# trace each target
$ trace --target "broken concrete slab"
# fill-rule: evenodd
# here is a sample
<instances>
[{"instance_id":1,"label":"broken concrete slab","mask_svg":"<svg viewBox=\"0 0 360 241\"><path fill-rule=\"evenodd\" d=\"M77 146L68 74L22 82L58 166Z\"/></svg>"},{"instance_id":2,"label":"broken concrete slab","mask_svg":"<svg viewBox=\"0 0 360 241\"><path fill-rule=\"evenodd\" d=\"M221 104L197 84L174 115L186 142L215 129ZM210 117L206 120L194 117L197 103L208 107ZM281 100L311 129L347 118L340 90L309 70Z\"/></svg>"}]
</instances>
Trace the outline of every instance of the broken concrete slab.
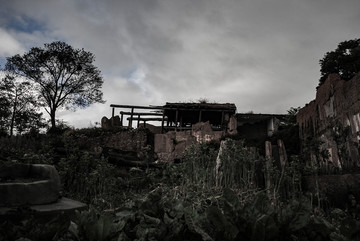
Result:
<instances>
[{"instance_id":1,"label":"broken concrete slab","mask_svg":"<svg viewBox=\"0 0 360 241\"><path fill-rule=\"evenodd\" d=\"M57 202L49 204L37 205L30 206L30 210L44 214L48 214L62 212L72 212L76 210L83 210L87 208L87 205L81 202L73 200L68 198L63 197L57 200Z\"/></svg>"},{"instance_id":2,"label":"broken concrete slab","mask_svg":"<svg viewBox=\"0 0 360 241\"><path fill-rule=\"evenodd\" d=\"M55 168L51 165L37 164L21 164L19 163L13 164L3 165L0 170L0 206L19 206L28 205L43 204L55 202L59 198L60 182L60 178Z\"/></svg>"}]
</instances>

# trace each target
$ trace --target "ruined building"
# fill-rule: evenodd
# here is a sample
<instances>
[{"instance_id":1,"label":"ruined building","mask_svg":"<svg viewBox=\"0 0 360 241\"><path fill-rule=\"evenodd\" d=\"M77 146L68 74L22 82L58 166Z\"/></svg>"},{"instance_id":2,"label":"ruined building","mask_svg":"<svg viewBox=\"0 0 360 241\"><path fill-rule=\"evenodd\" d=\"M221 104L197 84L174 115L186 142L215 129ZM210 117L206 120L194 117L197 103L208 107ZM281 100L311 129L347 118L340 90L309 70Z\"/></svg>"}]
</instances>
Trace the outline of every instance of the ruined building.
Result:
<instances>
[{"instance_id":1,"label":"ruined building","mask_svg":"<svg viewBox=\"0 0 360 241\"><path fill-rule=\"evenodd\" d=\"M218 141L227 136L237 136L243 139L247 139L251 144L260 145L263 149L265 140L275 132L286 115L256 114L236 114L236 105L229 103L167 103L163 106L142 106L120 105L111 105L112 109L112 118L102 117L102 128L124 128L130 130L137 130L148 129L153 135L153 139L147 135L138 135L148 139L146 141L142 140L137 141L137 143L151 143L157 156L157 159L161 161L172 161L181 158L184 154L186 148L195 143L214 141ZM129 135L129 133L123 132L121 135ZM124 146L115 147L124 150ZM123 143L114 141L111 145L114 143Z\"/></svg>"},{"instance_id":2,"label":"ruined building","mask_svg":"<svg viewBox=\"0 0 360 241\"><path fill-rule=\"evenodd\" d=\"M355 77L347 81L341 79L339 75L335 74L330 75L324 83L318 87L316 94L316 98L300 110L297 115L297 120L299 127L299 134L303 148L307 148L320 151L317 153L314 152L310 159L312 164L316 164L330 172L334 171L353 170L360 166L359 153L360 108L360 72Z\"/></svg>"}]
</instances>

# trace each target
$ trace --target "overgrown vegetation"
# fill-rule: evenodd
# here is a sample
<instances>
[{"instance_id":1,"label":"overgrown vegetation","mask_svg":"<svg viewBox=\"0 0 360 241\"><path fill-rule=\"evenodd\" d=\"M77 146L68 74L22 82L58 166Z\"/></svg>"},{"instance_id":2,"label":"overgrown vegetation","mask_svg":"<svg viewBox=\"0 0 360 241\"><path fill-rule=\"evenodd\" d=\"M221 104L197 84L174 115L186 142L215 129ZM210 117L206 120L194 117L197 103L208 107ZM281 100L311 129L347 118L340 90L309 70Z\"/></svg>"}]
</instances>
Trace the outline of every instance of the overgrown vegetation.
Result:
<instances>
[{"instance_id":1,"label":"overgrown vegetation","mask_svg":"<svg viewBox=\"0 0 360 241\"><path fill-rule=\"evenodd\" d=\"M299 133L299 127L297 123L296 116L298 112L300 109L300 107L292 107L287 111L288 113L287 118L281 123L280 123L278 131L274 133L274 134L271 138L271 140L274 144L278 139L283 140L284 143L286 143L286 149L288 154L291 155L296 155L300 153L300 141L298 133Z\"/></svg>"},{"instance_id":2,"label":"overgrown vegetation","mask_svg":"<svg viewBox=\"0 0 360 241\"><path fill-rule=\"evenodd\" d=\"M360 228L360 223L341 209L326 210L326 216L320 206L313 206L312 200L302 194L300 185L302 172L301 163L299 157L294 157L287 163L286 168L281 169L276 161L262 159L251 149L244 146L243 141L227 139L223 144L222 150L219 155L219 143L205 143L191 146L180 163L170 163L159 169L149 169L131 171L112 165L103 157L86 151L76 139L82 135L101 135L101 131L85 130L78 132L72 130L60 135L51 135L28 138L11 138L7 143L1 142L1 156L4 161L17 160L23 162L54 164L59 172L63 186L62 195L88 203L89 210L76 213L75 217L69 219L61 215L45 223L38 221L25 209L18 211L29 216L20 222L8 220L2 222L0 236L6 240L15 240L22 237L32 240L356 240ZM270 186L264 186L264 175L267 171L270 177Z\"/></svg>"}]
</instances>

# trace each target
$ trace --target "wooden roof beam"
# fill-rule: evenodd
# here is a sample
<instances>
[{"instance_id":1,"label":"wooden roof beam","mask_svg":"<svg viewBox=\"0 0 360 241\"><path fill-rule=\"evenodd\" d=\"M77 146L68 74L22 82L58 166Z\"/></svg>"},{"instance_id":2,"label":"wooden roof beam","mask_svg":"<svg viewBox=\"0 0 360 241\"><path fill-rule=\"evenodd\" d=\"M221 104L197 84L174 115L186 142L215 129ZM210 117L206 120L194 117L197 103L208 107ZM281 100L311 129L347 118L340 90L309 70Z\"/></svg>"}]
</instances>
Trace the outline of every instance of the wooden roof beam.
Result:
<instances>
[{"instance_id":1,"label":"wooden roof beam","mask_svg":"<svg viewBox=\"0 0 360 241\"><path fill-rule=\"evenodd\" d=\"M164 108L161 106L144 106L122 105L111 104L110 107L115 108L128 108L133 109L131 108L138 109L150 109L157 110L161 110Z\"/></svg>"},{"instance_id":2,"label":"wooden roof beam","mask_svg":"<svg viewBox=\"0 0 360 241\"><path fill-rule=\"evenodd\" d=\"M121 111L120 110L120 114L129 115L136 115L151 116L163 116L163 114L161 113L149 113L143 112L145 113L139 112L133 112L135 113Z\"/></svg>"}]
</instances>

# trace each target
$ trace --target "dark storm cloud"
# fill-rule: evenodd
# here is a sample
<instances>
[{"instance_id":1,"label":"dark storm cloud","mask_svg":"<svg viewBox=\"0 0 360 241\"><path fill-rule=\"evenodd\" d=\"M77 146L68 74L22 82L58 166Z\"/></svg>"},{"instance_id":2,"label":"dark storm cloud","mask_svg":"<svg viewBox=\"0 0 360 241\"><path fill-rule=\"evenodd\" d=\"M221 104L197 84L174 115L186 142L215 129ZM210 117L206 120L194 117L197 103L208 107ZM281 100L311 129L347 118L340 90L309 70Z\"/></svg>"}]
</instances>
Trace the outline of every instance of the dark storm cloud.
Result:
<instances>
[{"instance_id":1,"label":"dark storm cloud","mask_svg":"<svg viewBox=\"0 0 360 241\"><path fill-rule=\"evenodd\" d=\"M134 0L106 1L52 1L44 0L24 1L2 1L2 13L6 12L11 13L12 17L0 14L0 37L5 40L0 47L0 58L55 40L63 40L74 46L93 52L96 56L96 64L101 69L106 81L103 88L104 96L108 101L105 106L96 105L87 111L89 118L101 118L101 114L108 114L109 104L114 103L147 105L152 104L160 105L168 101L185 101L206 98L212 101L236 103L239 112L250 111L268 113L285 113L290 107L303 105L315 96L315 88L320 77L318 60L328 51L334 50L339 42L358 37L360 30L360 4L358 0L337 1L333 0L292 0L268 0L264 1L252 0L226 0L222 1L208 0L156 0L138 1ZM80 123L84 111L63 115L76 123ZM21 19L30 24L26 29L19 25ZM90 113L96 109L95 115Z\"/></svg>"}]
</instances>

